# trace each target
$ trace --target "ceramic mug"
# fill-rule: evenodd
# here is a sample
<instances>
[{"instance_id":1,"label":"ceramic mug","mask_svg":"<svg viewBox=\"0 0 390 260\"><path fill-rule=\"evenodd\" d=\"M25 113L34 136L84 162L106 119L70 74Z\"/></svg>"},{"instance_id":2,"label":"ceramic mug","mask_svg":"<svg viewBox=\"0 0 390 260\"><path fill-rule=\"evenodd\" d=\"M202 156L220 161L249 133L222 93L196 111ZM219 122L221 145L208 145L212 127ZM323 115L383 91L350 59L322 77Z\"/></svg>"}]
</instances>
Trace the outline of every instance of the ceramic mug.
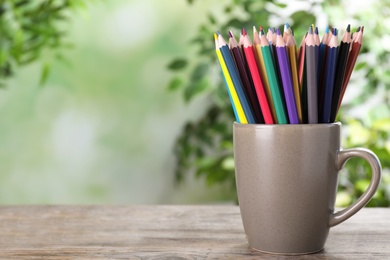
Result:
<instances>
[{"instance_id":1,"label":"ceramic mug","mask_svg":"<svg viewBox=\"0 0 390 260\"><path fill-rule=\"evenodd\" d=\"M234 123L233 130L235 166L238 199L245 232L251 248L264 252L280 254L308 254L323 250L330 228L344 221L353 215L368 203L375 193L381 178L381 167L377 156L369 150L361 148L345 149L340 148L341 123L321 124L275 125L243 124ZM361 197L349 207L337 212L334 210L338 181L338 172L350 157L359 157L367 160L371 167L372 177L370 185Z\"/></svg>"}]
</instances>

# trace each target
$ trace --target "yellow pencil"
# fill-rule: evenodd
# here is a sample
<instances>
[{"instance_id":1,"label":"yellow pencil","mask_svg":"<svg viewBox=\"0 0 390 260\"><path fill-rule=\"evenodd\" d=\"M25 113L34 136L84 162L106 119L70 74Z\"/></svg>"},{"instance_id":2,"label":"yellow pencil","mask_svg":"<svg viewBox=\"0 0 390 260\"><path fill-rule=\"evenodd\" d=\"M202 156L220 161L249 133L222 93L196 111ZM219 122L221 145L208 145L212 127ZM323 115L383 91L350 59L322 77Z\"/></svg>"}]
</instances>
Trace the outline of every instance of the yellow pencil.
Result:
<instances>
[{"instance_id":1,"label":"yellow pencil","mask_svg":"<svg viewBox=\"0 0 390 260\"><path fill-rule=\"evenodd\" d=\"M248 122L244 113L242 106L240 102L236 91L229 73L224 60L222 56L222 54L218 47L217 43L216 46L216 50L217 56L221 66L223 74L225 78L229 93L231 97L232 104L233 108L237 113L238 118L241 124L247 124ZM214 32L214 36L216 42L217 40L217 36Z\"/></svg>"},{"instance_id":2,"label":"yellow pencil","mask_svg":"<svg viewBox=\"0 0 390 260\"><path fill-rule=\"evenodd\" d=\"M290 62L293 85L295 100L297 108L299 122L302 123L302 116L301 97L301 93L298 78L296 54L296 43L294 38L290 29L288 32L286 44L288 54Z\"/></svg>"},{"instance_id":3,"label":"yellow pencil","mask_svg":"<svg viewBox=\"0 0 390 260\"><path fill-rule=\"evenodd\" d=\"M257 64L260 69L260 74L262 81L262 82L265 87L267 98L270 104L271 109L273 118L274 118L276 124L278 123L274 104L268 79L267 75L264 61L261 49L260 40L259 35L255 27L253 27L253 34L254 44L253 44L255 48L253 48L255 53L255 57L257 62Z\"/></svg>"}]
</instances>

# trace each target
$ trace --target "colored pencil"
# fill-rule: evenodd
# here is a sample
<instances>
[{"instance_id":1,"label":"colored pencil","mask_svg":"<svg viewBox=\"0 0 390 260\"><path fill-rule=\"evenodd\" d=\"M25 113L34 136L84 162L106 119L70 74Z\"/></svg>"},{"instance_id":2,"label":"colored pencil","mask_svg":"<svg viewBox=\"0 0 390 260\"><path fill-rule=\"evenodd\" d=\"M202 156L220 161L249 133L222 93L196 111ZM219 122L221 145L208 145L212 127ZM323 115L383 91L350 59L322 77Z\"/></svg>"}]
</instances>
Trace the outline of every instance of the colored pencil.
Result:
<instances>
[{"instance_id":1,"label":"colored pencil","mask_svg":"<svg viewBox=\"0 0 390 260\"><path fill-rule=\"evenodd\" d=\"M294 92L296 106L297 108L298 118L300 123L302 123L302 114L301 97L301 93L298 79L297 62L296 43L290 26L289 30L290 29L286 38L287 39L286 44L287 51L289 58L291 69L292 80Z\"/></svg>"},{"instance_id":2,"label":"colored pencil","mask_svg":"<svg viewBox=\"0 0 390 260\"><path fill-rule=\"evenodd\" d=\"M321 73L320 74L322 67L321 69L321 64L322 60L320 56L321 49L320 51L320 49L321 43L318 30L318 27L315 27L315 31L314 35L316 50L316 60L317 66L316 70L317 74L317 81L318 85L319 85Z\"/></svg>"},{"instance_id":3,"label":"colored pencil","mask_svg":"<svg viewBox=\"0 0 390 260\"><path fill-rule=\"evenodd\" d=\"M305 49L306 45L305 41L307 36L307 31L306 33L303 37L298 50L298 74L299 84L301 95L302 118L302 123L306 123L308 122L307 117L308 119L307 110L307 86L306 81L307 83L306 76L306 70L305 53Z\"/></svg>"},{"instance_id":4,"label":"colored pencil","mask_svg":"<svg viewBox=\"0 0 390 260\"><path fill-rule=\"evenodd\" d=\"M319 114L321 114L321 110L323 106L322 102L323 98L324 78L326 59L326 54L328 42L328 35L329 27L326 27L325 32L319 46L319 57L317 75L318 87L318 91L319 99L318 97L319 107Z\"/></svg>"},{"instance_id":5,"label":"colored pencil","mask_svg":"<svg viewBox=\"0 0 390 260\"><path fill-rule=\"evenodd\" d=\"M257 65L258 65L260 72L261 79L267 95L267 97L275 123L277 123L277 118L273 100L267 74L266 71L264 60L262 53L261 47L260 38L255 26L253 28L253 48L255 51L255 55L257 55L257 57L256 61L258 61Z\"/></svg>"},{"instance_id":6,"label":"colored pencil","mask_svg":"<svg viewBox=\"0 0 390 260\"><path fill-rule=\"evenodd\" d=\"M263 56L267 74L271 90L272 96L276 111L277 119L278 124L288 124L288 119L285 111L283 99L281 93L280 88L276 74L275 67L272 57L270 48L271 48L269 43L267 39L264 34L264 32L262 29L260 38L261 42L261 48Z\"/></svg>"},{"instance_id":7,"label":"colored pencil","mask_svg":"<svg viewBox=\"0 0 390 260\"><path fill-rule=\"evenodd\" d=\"M247 70L246 70L244 62L242 58L241 52L238 45L236 40L232 32L230 31L228 32L229 36L229 46L238 69L240 77L242 81L245 93L248 98L251 107L254 114L256 124L257 123L264 123L264 119L262 113L261 113L259 104L257 100L257 96L256 93L253 88L252 83L249 78Z\"/></svg>"},{"instance_id":8,"label":"colored pencil","mask_svg":"<svg viewBox=\"0 0 390 260\"><path fill-rule=\"evenodd\" d=\"M284 26L283 35L283 39L285 43L287 40L288 33L289 35L291 31L289 24L287 22Z\"/></svg>"},{"instance_id":9,"label":"colored pencil","mask_svg":"<svg viewBox=\"0 0 390 260\"><path fill-rule=\"evenodd\" d=\"M218 34L218 46L220 49L226 65L233 82L233 84L236 90L241 104L248 122L249 123L251 124L255 123L255 120L247 98L245 94L239 74L236 66L233 59L232 55L228 46L223 38L221 34Z\"/></svg>"},{"instance_id":10,"label":"colored pencil","mask_svg":"<svg viewBox=\"0 0 390 260\"><path fill-rule=\"evenodd\" d=\"M331 108L332 104L333 91L333 87L336 69L337 55L338 44L337 31L338 30L334 29L334 33L331 37L329 44L327 48L326 55L327 55L326 60L325 68L324 83L322 99L320 111L320 123L330 123Z\"/></svg>"},{"instance_id":11,"label":"colored pencil","mask_svg":"<svg viewBox=\"0 0 390 260\"><path fill-rule=\"evenodd\" d=\"M315 42L312 27L310 27L307 35L305 45L306 43L305 52L306 71L307 87L307 106L308 124L314 124L318 123L318 103L317 86L316 63L316 55Z\"/></svg>"},{"instance_id":12,"label":"colored pencil","mask_svg":"<svg viewBox=\"0 0 390 260\"><path fill-rule=\"evenodd\" d=\"M290 64L287 54L285 43L282 37L279 29L277 29L276 47L276 51L279 62L279 66L282 84L284 92L285 102L287 109L290 124L298 124L299 122L296 105L294 93L291 73Z\"/></svg>"},{"instance_id":13,"label":"colored pencil","mask_svg":"<svg viewBox=\"0 0 390 260\"><path fill-rule=\"evenodd\" d=\"M331 113L330 122L334 122L335 121L338 110L339 105L338 107L342 87L348 58L351 41L350 34L350 25L348 25L348 26L345 33L344 34L339 47L338 55L337 59L336 72L334 86L332 101Z\"/></svg>"},{"instance_id":14,"label":"colored pencil","mask_svg":"<svg viewBox=\"0 0 390 260\"><path fill-rule=\"evenodd\" d=\"M221 52L218 46L218 38L216 34L214 34L215 44L216 48L216 52L222 71L225 81L228 94L232 105L236 120L240 123L242 124L246 124L248 123L244 112L237 94L232 81Z\"/></svg>"},{"instance_id":15,"label":"colored pencil","mask_svg":"<svg viewBox=\"0 0 390 260\"><path fill-rule=\"evenodd\" d=\"M307 34L307 33L303 36L298 52L298 76L300 88L301 93L302 92L303 80L304 76L304 72L305 54L305 45L306 47L305 41Z\"/></svg>"},{"instance_id":16,"label":"colored pencil","mask_svg":"<svg viewBox=\"0 0 390 260\"><path fill-rule=\"evenodd\" d=\"M339 44L338 42L339 34L337 28L327 27L321 41L319 35L318 28L312 24L304 36L298 49L296 44L292 27L287 22L283 28L283 32L277 27L269 27L266 35L262 26L258 32L253 25L253 42L246 31L242 29L238 43L232 31L228 31L229 39L228 45L220 33L214 34L217 54L224 78L229 97L237 122L255 124L301 124L333 123L335 120L362 45L364 27L360 27L353 33L351 33L349 24Z\"/></svg>"},{"instance_id":17,"label":"colored pencil","mask_svg":"<svg viewBox=\"0 0 390 260\"><path fill-rule=\"evenodd\" d=\"M259 70L255 58L252 44L244 28L242 33L244 37L243 42L244 51L252 77L255 88L260 106L261 110L263 114L265 123L268 124L274 124L272 113L270 109L269 103L261 80Z\"/></svg>"},{"instance_id":18,"label":"colored pencil","mask_svg":"<svg viewBox=\"0 0 390 260\"><path fill-rule=\"evenodd\" d=\"M349 81L354 67L359 53L362 45L364 26L362 26L356 33L355 31L353 42L351 45L352 48L349 55L346 67L346 70L341 93L338 104L338 107L340 107L343 98Z\"/></svg>"},{"instance_id":19,"label":"colored pencil","mask_svg":"<svg viewBox=\"0 0 390 260\"><path fill-rule=\"evenodd\" d=\"M275 57L274 55L273 40L274 36L273 38L274 31L273 33L273 28L269 27L267 33L266 37L269 43L271 53L273 61Z\"/></svg>"}]
</instances>

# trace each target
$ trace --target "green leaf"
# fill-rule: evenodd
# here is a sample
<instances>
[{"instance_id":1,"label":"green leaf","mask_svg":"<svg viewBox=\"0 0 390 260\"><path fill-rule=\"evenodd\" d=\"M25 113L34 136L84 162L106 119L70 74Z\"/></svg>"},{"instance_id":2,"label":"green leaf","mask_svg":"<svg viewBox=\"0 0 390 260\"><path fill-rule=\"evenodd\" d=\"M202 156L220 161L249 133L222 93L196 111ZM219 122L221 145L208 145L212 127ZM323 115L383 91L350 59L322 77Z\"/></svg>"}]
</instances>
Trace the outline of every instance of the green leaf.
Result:
<instances>
[{"instance_id":1,"label":"green leaf","mask_svg":"<svg viewBox=\"0 0 390 260\"><path fill-rule=\"evenodd\" d=\"M275 5L281 8L283 8L287 7L287 5L283 3L278 3L274 2Z\"/></svg>"},{"instance_id":2,"label":"green leaf","mask_svg":"<svg viewBox=\"0 0 390 260\"><path fill-rule=\"evenodd\" d=\"M201 63L196 66L191 75L191 81L197 81L201 79L207 73L209 69L209 64L207 63Z\"/></svg>"},{"instance_id":3,"label":"green leaf","mask_svg":"<svg viewBox=\"0 0 390 260\"><path fill-rule=\"evenodd\" d=\"M40 83L41 87L43 87L45 82L46 82L48 76L50 71L50 67L49 64L45 64L42 69L41 74L39 85Z\"/></svg>"},{"instance_id":4,"label":"green leaf","mask_svg":"<svg viewBox=\"0 0 390 260\"><path fill-rule=\"evenodd\" d=\"M179 70L184 69L187 65L187 60L183 58L180 58L176 59L170 62L167 67L171 70Z\"/></svg>"},{"instance_id":5,"label":"green leaf","mask_svg":"<svg viewBox=\"0 0 390 260\"><path fill-rule=\"evenodd\" d=\"M168 85L167 88L168 91L174 91L182 87L183 87L183 79L178 77L176 77L172 79Z\"/></svg>"},{"instance_id":6,"label":"green leaf","mask_svg":"<svg viewBox=\"0 0 390 260\"><path fill-rule=\"evenodd\" d=\"M358 62L354 68L354 70L357 70L355 71L360 70L363 69L361 68L367 67L367 63L365 62L360 62L359 64Z\"/></svg>"},{"instance_id":7,"label":"green leaf","mask_svg":"<svg viewBox=\"0 0 390 260\"><path fill-rule=\"evenodd\" d=\"M202 79L202 80L195 82L189 84L184 93L184 97L186 102L190 101L190 100L198 94L202 92L208 88L208 82L206 79Z\"/></svg>"},{"instance_id":8,"label":"green leaf","mask_svg":"<svg viewBox=\"0 0 390 260\"><path fill-rule=\"evenodd\" d=\"M232 9L232 7L230 6L226 6L224 10L225 13L231 13Z\"/></svg>"},{"instance_id":9,"label":"green leaf","mask_svg":"<svg viewBox=\"0 0 390 260\"><path fill-rule=\"evenodd\" d=\"M215 18L212 14L208 14L208 19L210 23L214 25L216 23L216 19Z\"/></svg>"},{"instance_id":10,"label":"green leaf","mask_svg":"<svg viewBox=\"0 0 390 260\"><path fill-rule=\"evenodd\" d=\"M298 28L305 26L305 30L307 30L307 29L310 25L315 23L316 19L314 15L309 13L305 11L297 11L291 15L291 19L293 20L293 24Z\"/></svg>"}]
</instances>

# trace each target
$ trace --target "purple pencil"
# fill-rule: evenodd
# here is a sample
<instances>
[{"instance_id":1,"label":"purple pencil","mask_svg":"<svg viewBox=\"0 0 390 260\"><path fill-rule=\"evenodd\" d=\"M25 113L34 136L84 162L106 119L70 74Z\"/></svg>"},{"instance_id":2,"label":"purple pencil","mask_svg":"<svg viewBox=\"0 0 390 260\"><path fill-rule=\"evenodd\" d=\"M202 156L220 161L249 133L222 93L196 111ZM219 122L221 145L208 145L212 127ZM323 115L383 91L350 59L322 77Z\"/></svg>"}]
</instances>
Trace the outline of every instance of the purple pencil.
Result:
<instances>
[{"instance_id":1,"label":"purple pencil","mask_svg":"<svg viewBox=\"0 0 390 260\"><path fill-rule=\"evenodd\" d=\"M292 78L290 64L287 54L285 43L282 37L279 29L277 29L276 46L276 50L280 71L284 93L289 119L290 124L299 124L299 120L297 110L293 88Z\"/></svg>"}]
</instances>

